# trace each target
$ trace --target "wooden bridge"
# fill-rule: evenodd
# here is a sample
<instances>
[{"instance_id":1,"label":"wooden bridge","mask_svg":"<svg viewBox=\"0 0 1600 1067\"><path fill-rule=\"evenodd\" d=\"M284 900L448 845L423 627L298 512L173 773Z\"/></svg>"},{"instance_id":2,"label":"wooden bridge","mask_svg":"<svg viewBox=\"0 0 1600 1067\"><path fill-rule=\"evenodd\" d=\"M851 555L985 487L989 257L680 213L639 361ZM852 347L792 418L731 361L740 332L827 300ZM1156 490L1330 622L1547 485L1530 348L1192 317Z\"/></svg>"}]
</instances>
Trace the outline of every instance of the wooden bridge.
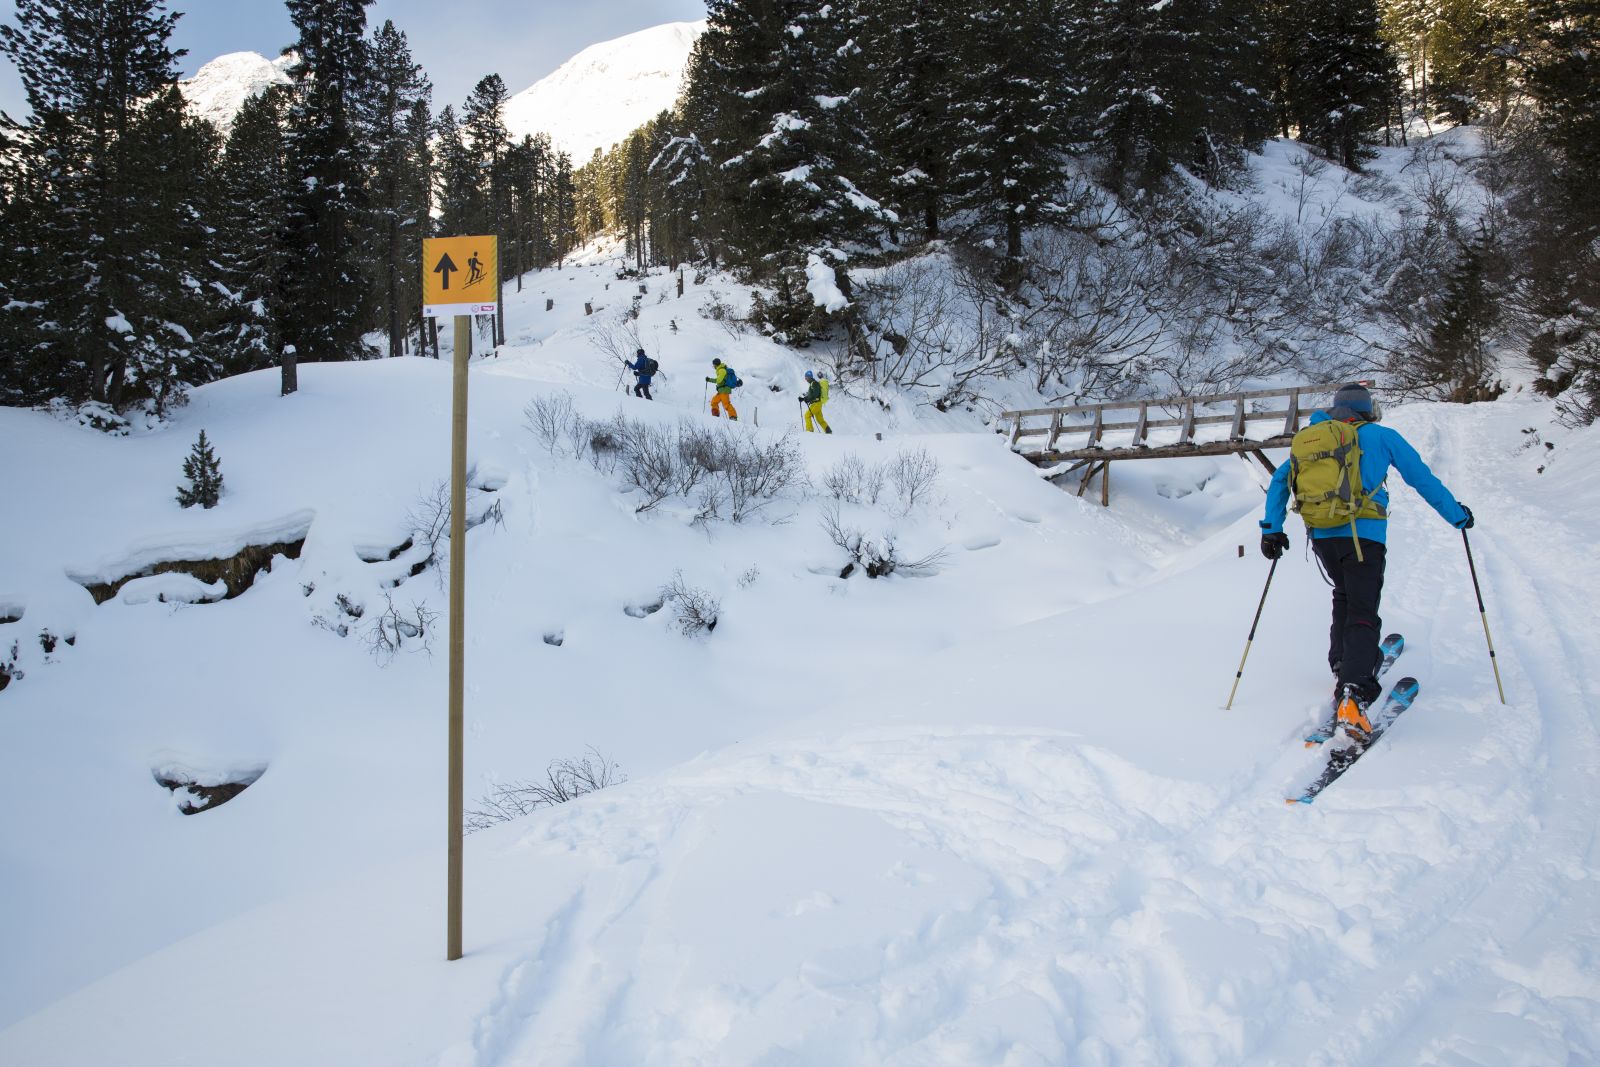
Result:
<instances>
[{"instance_id":1,"label":"wooden bridge","mask_svg":"<svg viewBox=\"0 0 1600 1067\"><path fill-rule=\"evenodd\" d=\"M1109 468L1113 461L1235 454L1258 460L1269 473L1276 469L1263 450L1287 447L1296 431L1349 380L1339 382L1217 394L1054 407L1003 412L1000 417L1011 449L1042 468L1071 464L1054 478L1084 470L1076 495L1082 496L1096 474L1101 474L1101 503L1109 505ZM1247 435L1251 423L1269 423L1276 431L1266 436Z\"/></svg>"}]
</instances>

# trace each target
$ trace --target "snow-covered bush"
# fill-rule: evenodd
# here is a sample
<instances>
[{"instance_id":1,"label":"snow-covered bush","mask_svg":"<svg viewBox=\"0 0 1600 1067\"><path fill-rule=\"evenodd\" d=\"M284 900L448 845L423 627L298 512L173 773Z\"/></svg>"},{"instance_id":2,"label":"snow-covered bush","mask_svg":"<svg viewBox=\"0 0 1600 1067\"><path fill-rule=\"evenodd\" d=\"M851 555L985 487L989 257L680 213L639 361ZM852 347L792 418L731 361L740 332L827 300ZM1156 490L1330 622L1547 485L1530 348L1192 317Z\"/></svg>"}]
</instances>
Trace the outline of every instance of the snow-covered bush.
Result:
<instances>
[{"instance_id":1,"label":"snow-covered bush","mask_svg":"<svg viewBox=\"0 0 1600 1067\"><path fill-rule=\"evenodd\" d=\"M849 577L858 567L873 579L896 573L921 576L928 573L946 558L946 552L942 549L914 558L905 558L901 554L896 535L891 531L870 538L860 528L846 524L838 503L827 503L822 508L820 523L829 540L849 557L849 561L841 571L840 577Z\"/></svg>"},{"instance_id":2,"label":"snow-covered bush","mask_svg":"<svg viewBox=\"0 0 1600 1067\"><path fill-rule=\"evenodd\" d=\"M825 490L833 499L851 503L876 504L881 496L886 480L886 469L884 464L866 464L856 453L849 453L836 462L823 476L822 483Z\"/></svg>"},{"instance_id":3,"label":"snow-covered bush","mask_svg":"<svg viewBox=\"0 0 1600 1067\"><path fill-rule=\"evenodd\" d=\"M433 626L439 615L424 604L413 603L409 609L403 609L395 604L392 597L384 593L385 606L371 621L363 633L368 649L380 663L386 665L402 650L431 652Z\"/></svg>"},{"instance_id":4,"label":"snow-covered bush","mask_svg":"<svg viewBox=\"0 0 1600 1067\"><path fill-rule=\"evenodd\" d=\"M628 780L619 765L591 746L584 757L555 760L548 765L543 781L514 781L496 784L489 794L479 799L477 806L464 812L464 830L470 833L529 814L541 808L554 806Z\"/></svg>"},{"instance_id":5,"label":"snow-covered bush","mask_svg":"<svg viewBox=\"0 0 1600 1067\"><path fill-rule=\"evenodd\" d=\"M661 588L660 595L663 603L672 605L674 609L674 620L685 637L714 631L718 623L721 608L720 601L706 590L687 585L680 570L675 573L671 582Z\"/></svg>"}]
</instances>

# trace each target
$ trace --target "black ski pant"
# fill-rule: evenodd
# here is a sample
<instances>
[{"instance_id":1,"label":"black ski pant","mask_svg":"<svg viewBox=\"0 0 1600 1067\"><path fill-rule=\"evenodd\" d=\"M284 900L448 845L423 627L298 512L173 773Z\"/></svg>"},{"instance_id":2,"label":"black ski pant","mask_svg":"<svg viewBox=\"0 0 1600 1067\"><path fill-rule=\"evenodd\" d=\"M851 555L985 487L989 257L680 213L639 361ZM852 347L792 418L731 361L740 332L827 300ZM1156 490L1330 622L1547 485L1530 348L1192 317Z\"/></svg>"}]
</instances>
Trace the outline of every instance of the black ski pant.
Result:
<instances>
[{"instance_id":1,"label":"black ski pant","mask_svg":"<svg viewBox=\"0 0 1600 1067\"><path fill-rule=\"evenodd\" d=\"M636 397L641 397L648 400L653 400L650 390L650 382L641 380L637 383L633 392Z\"/></svg>"},{"instance_id":2,"label":"black ski pant","mask_svg":"<svg viewBox=\"0 0 1600 1067\"><path fill-rule=\"evenodd\" d=\"M1313 539L1313 550L1332 585L1332 622L1330 630L1329 662L1340 686L1355 685L1366 700L1374 700L1381 689L1375 677L1380 660L1381 628L1379 609L1385 567L1385 545L1363 538L1360 543L1363 559L1358 560L1354 541L1348 536Z\"/></svg>"}]
</instances>

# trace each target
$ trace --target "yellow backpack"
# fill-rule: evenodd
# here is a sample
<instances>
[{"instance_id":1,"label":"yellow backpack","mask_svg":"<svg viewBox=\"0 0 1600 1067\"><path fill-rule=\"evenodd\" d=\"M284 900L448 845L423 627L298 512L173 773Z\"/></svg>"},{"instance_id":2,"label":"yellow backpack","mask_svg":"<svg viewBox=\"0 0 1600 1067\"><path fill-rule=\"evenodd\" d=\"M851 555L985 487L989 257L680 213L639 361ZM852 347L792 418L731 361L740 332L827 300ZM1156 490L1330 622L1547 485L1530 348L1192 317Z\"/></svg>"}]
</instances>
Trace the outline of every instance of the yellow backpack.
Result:
<instances>
[{"instance_id":1,"label":"yellow backpack","mask_svg":"<svg viewBox=\"0 0 1600 1067\"><path fill-rule=\"evenodd\" d=\"M1300 514L1309 529L1329 529L1349 524L1358 559L1363 559L1356 529L1356 519L1385 519L1388 512L1372 498L1381 485L1368 492L1363 488L1360 469L1361 451L1357 425L1329 418L1298 430L1291 442L1289 483L1293 496L1293 510Z\"/></svg>"},{"instance_id":2,"label":"yellow backpack","mask_svg":"<svg viewBox=\"0 0 1600 1067\"><path fill-rule=\"evenodd\" d=\"M829 398L829 381L824 373L819 372L817 376L817 380L820 384L821 392L821 402L825 404Z\"/></svg>"}]
</instances>

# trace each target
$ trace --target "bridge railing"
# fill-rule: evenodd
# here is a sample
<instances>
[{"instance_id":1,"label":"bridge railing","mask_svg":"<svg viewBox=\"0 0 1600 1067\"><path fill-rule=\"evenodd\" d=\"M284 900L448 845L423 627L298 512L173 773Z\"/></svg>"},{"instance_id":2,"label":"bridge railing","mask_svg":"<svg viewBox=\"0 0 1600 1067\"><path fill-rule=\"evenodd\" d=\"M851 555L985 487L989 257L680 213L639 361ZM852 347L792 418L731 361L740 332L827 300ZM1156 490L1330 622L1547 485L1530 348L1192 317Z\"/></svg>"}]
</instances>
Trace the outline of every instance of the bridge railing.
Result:
<instances>
[{"instance_id":1,"label":"bridge railing","mask_svg":"<svg viewBox=\"0 0 1600 1067\"><path fill-rule=\"evenodd\" d=\"M1237 392L1052 407L1003 412L1000 416L1012 449L1038 463L1055 463L1080 459L1126 459L1242 453L1286 443L1322 401L1346 383L1340 382ZM1273 423L1277 431L1264 437L1250 437L1246 432L1252 423ZM1226 436L1199 433L1203 428L1227 425ZM1260 401L1284 400L1283 407L1261 406ZM1108 442L1107 436L1130 432L1127 438ZM1218 407L1230 408L1228 412L1206 413ZM1176 416L1160 417L1163 411L1178 411ZM1175 435L1163 432L1175 428Z\"/></svg>"},{"instance_id":2,"label":"bridge railing","mask_svg":"<svg viewBox=\"0 0 1600 1067\"><path fill-rule=\"evenodd\" d=\"M1076 495L1082 496L1096 473L1102 475L1101 502L1109 505L1109 471L1112 461L1235 454L1257 460L1270 472L1275 469L1262 450L1288 446L1295 432L1347 381L1211 394L1051 407L1002 412L1000 424L1012 450L1039 466L1071 465L1061 475L1086 467ZM1274 428L1264 436L1248 434L1252 424L1265 424ZM1225 434L1213 429L1225 426Z\"/></svg>"}]
</instances>

